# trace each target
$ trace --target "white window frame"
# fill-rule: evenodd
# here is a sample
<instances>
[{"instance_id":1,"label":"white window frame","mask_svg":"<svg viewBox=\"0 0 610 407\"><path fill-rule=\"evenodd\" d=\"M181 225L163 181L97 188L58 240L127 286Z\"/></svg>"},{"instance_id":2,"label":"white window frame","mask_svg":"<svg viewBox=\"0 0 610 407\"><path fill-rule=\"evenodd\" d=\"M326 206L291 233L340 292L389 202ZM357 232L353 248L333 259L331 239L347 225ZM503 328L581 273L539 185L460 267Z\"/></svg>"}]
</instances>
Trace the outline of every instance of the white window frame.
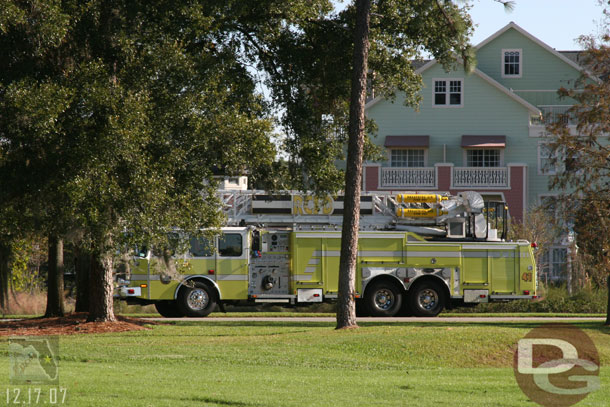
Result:
<instances>
[{"instance_id":1,"label":"white window frame","mask_svg":"<svg viewBox=\"0 0 610 407\"><path fill-rule=\"evenodd\" d=\"M437 108L462 108L464 105L464 78L432 78L432 107ZM436 81L441 81L445 82L446 88L445 94L446 96L446 104L436 104L435 99L436 91L435 93ZM460 81L460 104L450 104L450 81Z\"/></svg>"},{"instance_id":2,"label":"white window frame","mask_svg":"<svg viewBox=\"0 0 610 407\"><path fill-rule=\"evenodd\" d=\"M545 175L545 176L557 174L558 170L557 165L556 165L552 168L547 169L545 170L541 162L542 160L541 153L541 149L543 145L547 145L551 143L548 141L540 141L538 142L537 151L537 174L540 175ZM550 155L549 157L545 157L545 159L549 159L553 158Z\"/></svg>"},{"instance_id":3,"label":"white window frame","mask_svg":"<svg viewBox=\"0 0 610 407\"><path fill-rule=\"evenodd\" d=\"M523 54L522 49L502 49L501 54L501 76L504 78L520 78L522 77L523 69ZM505 53L507 53L508 52L518 52L519 54L519 66L518 64L519 73L518 75L512 74L505 74Z\"/></svg>"},{"instance_id":4,"label":"white window frame","mask_svg":"<svg viewBox=\"0 0 610 407\"><path fill-rule=\"evenodd\" d=\"M427 166L428 160L428 148L424 147L395 147L391 148L387 148L387 160L389 164L390 167L395 168L423 168ZM392 151L395 150L423 150L423 167L392 167Z\"/></svg>"},{"instance_id":5,"label":"white window frame","mask_svg":"<svg viewBox=\"0 0 610 407\"><path fill-rule=\"evenodd\" d=\"M468 150L499 150L500 155L499 156L499 165L496 167L471 167L474 168L497 168L504 167L504 148L499 147L489 148L468 147L464 147L466 148L463 148L463 166L466 167L470 168L468 164Z\"/></svg>"}]
</instances>

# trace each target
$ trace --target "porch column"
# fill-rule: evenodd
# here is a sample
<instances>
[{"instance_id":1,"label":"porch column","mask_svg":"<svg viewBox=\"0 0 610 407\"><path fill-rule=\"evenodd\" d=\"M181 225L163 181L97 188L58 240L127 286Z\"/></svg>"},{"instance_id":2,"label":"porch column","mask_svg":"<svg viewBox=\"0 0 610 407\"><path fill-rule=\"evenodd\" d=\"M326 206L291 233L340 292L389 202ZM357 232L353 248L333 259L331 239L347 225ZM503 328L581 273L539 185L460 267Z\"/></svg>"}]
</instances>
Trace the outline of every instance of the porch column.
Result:
<instances>
[{"instance_id":1,"label":"porch column","mask_svg":"<svg viewBox=\"0 0 610 407\"><path fill-rule=\"evenodd\" d=\"M509 173L509 190L504 194L508 205L511 216L515 221L522 221L526 212L528 203L528 193L527 164L521 163L511 163L507 165Z\"/></svg>"},{"instance_id":2,"label":"porch column","mask_svg":"<svg viewBox=\"0 0 610 407\"><path fill-rule=\"evenodd\" d=\"M364 171L363 178L363 186L362 190L366 192L367 191L375 191L379 190L380 180L381 164L368 164L364 166L363 173Z\"/></svg>"},{"instance_id":3,"label":"porch column","mask_svg":"<svg viewBox=\"0 0 610 407\"><path fill-rule=\"evenodd\" d=\"M436 170L437 182L437 190L442 192L446 191L449 192L452 184L452 171L454 164L452 163L435 163Z\"/></svg>"}]
</instances>

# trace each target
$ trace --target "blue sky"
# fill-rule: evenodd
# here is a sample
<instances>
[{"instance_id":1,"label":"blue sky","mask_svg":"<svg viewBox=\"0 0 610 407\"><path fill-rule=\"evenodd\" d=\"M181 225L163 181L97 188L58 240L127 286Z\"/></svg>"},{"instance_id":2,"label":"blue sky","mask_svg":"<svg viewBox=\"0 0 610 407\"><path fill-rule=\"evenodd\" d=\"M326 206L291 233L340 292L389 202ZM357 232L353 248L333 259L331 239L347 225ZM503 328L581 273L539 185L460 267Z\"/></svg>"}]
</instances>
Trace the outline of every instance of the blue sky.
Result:
<instances>
[{"instance_id":1,"label":"blue sky","mask_svg":"<svg viewBox=\"0 0 610 407\"><path fill-rule=\"evenodd\" d=\"M474 6L470 12L473 22L478 25L471 42L476 45L511 21L513 21L527 31L550 46L558 50L570 50L581 49L574 39L583 34L593 34L597 32L597 25L601 20L603 7L599 6L598 0L515 0L516 5L513 11L509 13L505 12L502 5L492 0L471 0L470 4Z\"/></svg>"},{"instance_id":2,"label":"blue sky","mask_svg":"<svg viewBox=\"0 0 610 407\"><path fill-rule=\"evenodd\" d=\"M527 31L550 46L558 50L574 50L583 48L574 40L579 36L585 34L593 34L597 32L597 25L601 20L603 7L599 5L598 0L514 0L516 5L513 11L509 13L505 12L501 4L493 0L467 0L473 7L470 11L473 21L477 26L471 41L475 46L510 22L513 21ZM349 0L334 0L335 6L339 8L345 7Z\"/></svg>"}]
</instances>

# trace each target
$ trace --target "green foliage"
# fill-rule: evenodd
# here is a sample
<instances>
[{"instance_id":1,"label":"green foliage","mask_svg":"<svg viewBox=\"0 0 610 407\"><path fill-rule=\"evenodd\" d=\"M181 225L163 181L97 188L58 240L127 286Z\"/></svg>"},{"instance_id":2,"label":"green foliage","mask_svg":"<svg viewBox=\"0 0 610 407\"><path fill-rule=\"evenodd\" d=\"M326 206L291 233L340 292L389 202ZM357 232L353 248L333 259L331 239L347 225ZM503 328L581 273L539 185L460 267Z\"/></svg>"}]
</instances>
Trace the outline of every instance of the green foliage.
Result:
<instances>
[{"instance_id":1,"label":"green foliage","mask_svg":"<svg viewBox=\"0 0 610 407\"><path fill-rule=\"evenodd\" d=\"M237 48L245 64L251 64L259 69L275 103L281 111L280 123L285 133L283 146L288 156L286 172L298 187L323 192L333 192L344 187L344 174L334 163L344 159L352 72L353 36L355 21L355 3L350 3L341 13L333 13L330 1L323 0L287 2L274 0L244 2L233 0L205 4L224 19L225 33L236 40L230 44ZM407 105L417 106L421 80L413 68L411 61L429 52L447 66L460 56L467 67L473 65L474 59L467 40L473 28L465 8L448 1L392 1L373 1L371 13L371 47L369 57L371 85L376 95L393 98L397 92L405 92ZM368 139L364 159L375 159L379 153ZM367 133L374 137L376 131L374 123L367 121Z\"/></svg>"},{"instance_id":2,"label":"green foliage","mask_svg":"<svg viewBox=\"0 0 610 407\"><path fill-rule=\"evenodd\" d=\"M222 220L212 175L219 172L232 176L247 171L259 175L272 165L276 150L269 139L272 127L267 107L255 90L255 82L225 40L222 31L203 5L159 0L151 2L58 2L7 2L12 15L23 15L24 19L4 22L0 35L0 45L8 54L0 63L0 126L3 143L0 147L0 174L3 204L23 207L19 223L49 233L65 234L74 230L86 231L83 237L102 253L108 253L128 240L162 241L169 227L194 231L207 227L218 227Z\"/></svg>"},{"instance_id":3,"label":"green foliage","mask_svg":"<svg viewBox=\"0 0 610 407\"><path fill-rule=\"evenodd\" d=\"M550 187L565 193L562 202L565 215L570 223L574 225L578 244L585 262L593 270L597 271L590 276L600 286L604 284L604 277L610 273L610 236L607 232L610 228L610 185L608 181L610 174L610 146L607 139L610 128L610 15L606 9L602 23L603 34L598 38L581 36L581 43L586 47L581 58L587 70L573 89L560 88L559 92L560 96L573 98L577 102L568 111L566 115L576 121L577 136L567 126L568 119L547 125L547 131L554 135L551 146L554 152L554 163L560 170L551 178Z\"/></svg>"},{"instance_id":4,"label":"green foliage","mask_svg":"<svg viewBox=\"0 0 610 407\"><path fill-rule=\"evenodd\" d=\"M40 239L32 238L26 239L17 239L12 242L11 249L12 256L10 265L11 273L11 285L13 290L20 292L33 292L41 289L44 285L45 276L41 271L41 264L46 261L46 242ZM40 250L42 242L44 249Z\"/></svg>"},{"instance_id":5,"label":"green foliage","mask_svg":"<svg viewBox=\"0 0 610 407\"><path fill-rule=\"evenodd\" d=\"M549 287L544 290L544 294L540 300L533 301L529 300L519 300L502 303L496 303L480 304L474 307L459 307L449 312L465 313L477 313L481 312L490 313L567 313L582 314L595 313L597 314L606 312L607 302L607 291L604 289L598 289L584 288L572 295L569 295L565 287Z\"/></svg>"}]
</instances>

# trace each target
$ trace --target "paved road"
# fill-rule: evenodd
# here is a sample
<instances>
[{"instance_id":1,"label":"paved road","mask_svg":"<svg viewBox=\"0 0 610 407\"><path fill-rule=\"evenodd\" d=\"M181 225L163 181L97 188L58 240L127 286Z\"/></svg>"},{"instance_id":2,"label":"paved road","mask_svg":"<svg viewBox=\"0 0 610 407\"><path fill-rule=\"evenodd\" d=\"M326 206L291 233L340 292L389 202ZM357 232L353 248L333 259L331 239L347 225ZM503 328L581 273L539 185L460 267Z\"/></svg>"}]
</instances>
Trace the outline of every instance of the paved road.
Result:
<instances>
[{"instance_id":1,"label":"paved road","mask_svg":"<svg viewBox=\"0 0 610 407\"><path fill-rule=\"evenodd\" d=\"M427 318L405 317L377 318L369 317L356 318L358 322L447 322L452 323L463 322L530 322L534 321L547 322L578 321L605 321L604 317L439 317ZM225 321L236 322L269 322L273 321L278 322L335 322L335 317L213 317L211 318L143 318L141 319L156 321L182 321L213 322Z\"/></svg>"}]
</instances>

